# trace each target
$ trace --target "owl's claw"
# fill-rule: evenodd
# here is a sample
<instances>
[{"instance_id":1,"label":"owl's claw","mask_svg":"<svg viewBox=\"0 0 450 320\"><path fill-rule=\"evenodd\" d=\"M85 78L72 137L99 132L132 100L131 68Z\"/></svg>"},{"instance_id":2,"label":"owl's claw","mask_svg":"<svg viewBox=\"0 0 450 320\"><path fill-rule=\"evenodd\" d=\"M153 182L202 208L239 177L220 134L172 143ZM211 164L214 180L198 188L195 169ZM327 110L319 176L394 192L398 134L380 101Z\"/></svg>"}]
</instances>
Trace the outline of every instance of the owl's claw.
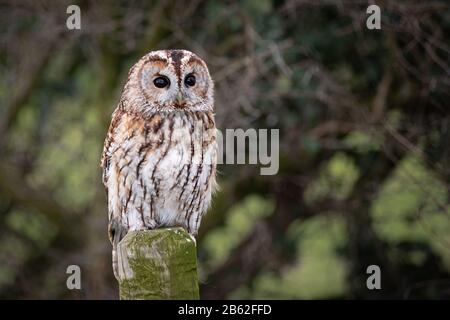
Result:
<instances>
[{"instance_id":1,"label":"owl's claw","mask_svg":"<svg viewBox=\"0 0 450 320\"><path fill-rule=\"evenodd\" d=\"M126 228L115 218L113 218L110 222L108 228L108 232L110 241L113 245L117 245L125 236L127 232Z\"/></svg>"}]
</instances>

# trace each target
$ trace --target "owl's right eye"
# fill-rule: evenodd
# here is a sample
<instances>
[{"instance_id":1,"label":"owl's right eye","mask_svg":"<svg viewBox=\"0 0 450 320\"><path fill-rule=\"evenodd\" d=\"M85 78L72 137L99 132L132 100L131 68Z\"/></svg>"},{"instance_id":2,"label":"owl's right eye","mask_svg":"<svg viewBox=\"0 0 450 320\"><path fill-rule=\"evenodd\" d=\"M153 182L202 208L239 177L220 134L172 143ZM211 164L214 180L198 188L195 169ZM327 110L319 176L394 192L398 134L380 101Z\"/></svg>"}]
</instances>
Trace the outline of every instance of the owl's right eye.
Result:
<instances>
[{"instance_id":1,"label":"owl's right eye","mask_svg":"<svg viewBox=\"0 0 450 320\"><path fill-rule=\"evenodd\" d=\"M166 87L170 85L170 81L167 77L163 76L158 76L160 77L155 78L153 82L156 87L158 88L162 88Z\"/></svg>"}]
</instances>

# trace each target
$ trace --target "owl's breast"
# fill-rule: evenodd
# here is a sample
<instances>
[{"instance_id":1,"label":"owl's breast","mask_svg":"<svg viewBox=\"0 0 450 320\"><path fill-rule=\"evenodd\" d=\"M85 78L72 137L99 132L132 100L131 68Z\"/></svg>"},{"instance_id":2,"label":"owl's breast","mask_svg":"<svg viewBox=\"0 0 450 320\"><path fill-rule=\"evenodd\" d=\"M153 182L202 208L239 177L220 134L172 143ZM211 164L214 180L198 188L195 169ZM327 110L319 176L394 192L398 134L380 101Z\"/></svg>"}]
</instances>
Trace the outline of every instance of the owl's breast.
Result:
<instances>
[{"instance_id":1,"label":"owl's breast","mask_svg":"<svg viewBox=\"0 0 450 320\"><path fill-rule=\"evenodd\" d=\"M196 172L206 166L215 165L216 161L216 154L215 125L209 121L208 115L201 113L191 113L180 112L169 114L162 122L161 126L158 131L153 133L156 137L151 137L147 136L146 143L155 147L149 149L146 154L143 174L147 177L160 184L161 187L175 189L179 186L184 184L186 176ZM195 175L192 179L199 179Z\"/></svg>"},{"instance_id":2,"label":"owl's breast","mask_svg":"<svg viewBox=\"0 0 450 320\"><path fill-rule=\"evenodd\" d=\"M121 206L128 210L136 210L137 214L131 214L133 218L129 225L166 225L182 225L188 230L195 231L197 218L209 205L212 190L215 184L215 170L217 149L214 121L211 114L200 112L187 113L183 112L174 112L167 114L156 114L146 119L141 119L130 122L124 121L122 125L125 133L120 142L116 141L119 146L112 156L112 162L114 169L110 172L116 182L110 182L110 188L118 190Z\"/></svg>"},{"instance_id":3,"label":"owl's breast","mask_svg":"<svg viewBox=\"0 0 450 320\"><path fill-rule=\"evenodd\" d=\"M188 224L192 215L196 216L204 212L210 201L212 188L215 183L216 145L214 124L208 116L203 113L180 113L168 116L160 128L161 138L159 147L148 153L143 170L143 177L145 185L149 187L154 195L154 203L158 213L159 223L163 225L184 225L190 230L194 229L192 224Z\"/></svg>"}]
</instances>

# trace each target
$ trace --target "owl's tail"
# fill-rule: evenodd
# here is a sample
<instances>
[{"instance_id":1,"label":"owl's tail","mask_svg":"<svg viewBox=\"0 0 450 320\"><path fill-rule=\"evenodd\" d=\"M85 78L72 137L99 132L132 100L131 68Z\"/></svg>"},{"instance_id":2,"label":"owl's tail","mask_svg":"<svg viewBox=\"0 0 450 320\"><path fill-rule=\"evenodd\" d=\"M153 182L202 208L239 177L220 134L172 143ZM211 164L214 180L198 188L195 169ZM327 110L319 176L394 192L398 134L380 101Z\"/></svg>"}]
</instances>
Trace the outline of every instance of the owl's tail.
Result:
<instances>
[{"instance_id":1,"label":"owl's tail","mask_svg":"<svg viewBox=\"0 0 450 320\"><path fill-rule=\"evenodd\" d=\"M118 245L113 245L112 254L112 265L115 278L119 281L118 266L117 246Z\"/></svg>"},{"instance_id":2,"label":"owl's tail","mask_svg":"<svg viewBox=\"0 0 450 320\"><path fill-rule=\"evenodd\" d=\"M118 259L117 248L120 241L125 235L126 233L126 228L120 224L120 220L116 219L118 218L112 218L108 226L108 234L113 248L112 251L112 264L114 275L117 280L119 280L118 263Z\"/></svg>"}]
</instances>

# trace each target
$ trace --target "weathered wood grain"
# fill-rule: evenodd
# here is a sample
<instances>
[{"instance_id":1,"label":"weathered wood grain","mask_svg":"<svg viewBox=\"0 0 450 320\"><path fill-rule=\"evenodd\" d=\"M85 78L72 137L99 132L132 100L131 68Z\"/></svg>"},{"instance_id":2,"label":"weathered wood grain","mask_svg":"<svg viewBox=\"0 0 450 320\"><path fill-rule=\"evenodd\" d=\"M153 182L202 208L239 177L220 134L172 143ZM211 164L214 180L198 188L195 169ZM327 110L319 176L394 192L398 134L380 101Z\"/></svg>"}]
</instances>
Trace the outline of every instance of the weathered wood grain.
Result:
<instances>
[{"instance_id":1,"label":"weathered wood grain","mask_svg":"<svg viewBox=\"0 0 450 320\"><path fill-rule=\"evenodd\" d=\"M118 245L118 267L120 294L120 299L126 300L135 299L151 300L156 299L199 299L199 293L197 267L196 246L195 240L182 228L169 228L163 229L130 232Z\"/></svg>"}]
</instances>

